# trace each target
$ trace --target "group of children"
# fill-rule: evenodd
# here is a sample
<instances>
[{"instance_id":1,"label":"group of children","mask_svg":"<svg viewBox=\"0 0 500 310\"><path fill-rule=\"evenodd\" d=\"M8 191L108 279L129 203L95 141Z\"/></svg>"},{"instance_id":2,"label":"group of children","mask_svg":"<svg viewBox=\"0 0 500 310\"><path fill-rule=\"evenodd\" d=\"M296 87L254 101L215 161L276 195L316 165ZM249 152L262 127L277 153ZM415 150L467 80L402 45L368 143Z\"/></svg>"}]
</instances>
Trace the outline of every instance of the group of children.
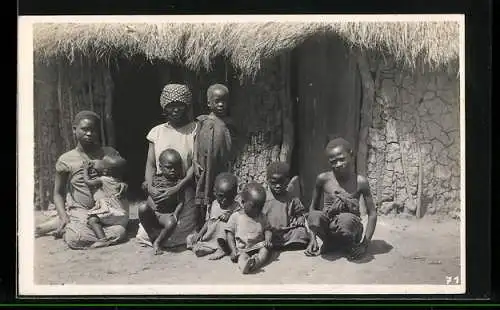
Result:
<instances>
[{"instance_id":1,"label":"group of children","mask_svg":"<svg viewBox=\"0 0 500 310\"><path fill-rule=\"evenodd\" d=\"M345 201L358 201L360 191L367 198L372 211L371 195L368 187L359 189L353 188L349 190L352 194L337 189L344 187L340 183L350 184L349 162L351 155L350 146L343 139L332 141L326 150L332 150L332 154L326 153L334 171L319 175L313 197L313 204L307 211L296 194L290 190L291 178L289 165L284 162L273 162L267 168L267 183L263 184L252 182L245 185L242 191L238 194L238 178L229 171L235 135L228 114L228 88L216 83L207 90L209 114L198 117L200 127L195 144L193 158L195 189L194 201L199 210L199 223L197 231L188 235L186 241L187 247L198 257L206 256L213 261L228 255L233 263L237 263L241 271L245 274L255 271L268 261L272 250L281 249L306 248L305 255L314 255L317 249L316 235L325 240L338 233L362 245L355 248L353 253L365 251L367 244L359 241L363 230L358 219L359 213L343 207L350 205ZM188 199L183 191L178 191L176 195L159 194L166 193L184 178L183 158L179 152L172 148L167 148L158 155L159 171L148 185L146 207L152 210L161 228L154 236L150 236L155 254L162 254L161 244L172 235L179 223L179 217ZM127 189L121 178L121 169L124 165L124 160L105 156L102 160L88 161L84 168L84 181L94 193L95 207L88 211L88 224L99 240L92 247L106 246L108 241L101 224L111 221L115 223L128 220L128 214L117 201ZM326 208L320 211L315 211L321 192L326 193ZM367 237L371 239L376 221L376 212L370 212L374 214ZM43 234L51 224L37 227L37 234ZM344 220L338 215L343 212L355 214ZM365 184L364 179L353 183ZM328 204L327 198L331 196L333 200ZM335 222L337 226L329 224ZM62 233L57 231L56 236Z\"/></svg>"},{"instance_id":2,"label":"group of children","mask_svg":"<svg viewBox=\"0 0 500 310\"><path fill-rule=\"evenodd\" d=\"M186 241L187 247L198 257L207 256L211 260L216 260L229 255L232 261L237 263L243 273L250 273L262 266L268 259L272 249L294 248L298 246L306 247L310 240L310 234L306 228L306 210L298 198L293 196L287 188L290 181L290 170L288 164L281 162L274 162L267 167L267 186L253 182L246 184L241 193L238 193L238 180L234 174L226 172L218 174L214 180L213 193L214 200L207 207L203 225L199 231L189 235ZM155 252L160 251L160 244L175 229L178 213L182 207L182 197L173 197L158 204L148 197L147 202L155 211L163 229L153 242ZM160 166L163 173L154 182L158 190L165 190L170 186L174 186L180 177L181 159L178 153L172 149L167 149L160 154Z\"/></svg>"}]
</instances>

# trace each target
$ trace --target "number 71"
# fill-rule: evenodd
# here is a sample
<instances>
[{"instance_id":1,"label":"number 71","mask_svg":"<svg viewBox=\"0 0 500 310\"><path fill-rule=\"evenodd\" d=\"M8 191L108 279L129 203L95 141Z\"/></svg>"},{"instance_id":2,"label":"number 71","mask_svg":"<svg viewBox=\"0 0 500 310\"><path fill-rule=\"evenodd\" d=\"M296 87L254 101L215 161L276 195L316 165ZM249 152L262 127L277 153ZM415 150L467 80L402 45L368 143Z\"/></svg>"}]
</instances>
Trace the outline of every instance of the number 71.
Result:
<instances>
[{"instance_id":1,"label":"number 71","mask_svg":"<svg viewBox=\"0 0 500 310\"><path fill-rule=\"evenodd\" d=\"M457 276L453 277L449 276L446 276L446 284L459 284L459 277Z\"/></svg>"}]
</instances>

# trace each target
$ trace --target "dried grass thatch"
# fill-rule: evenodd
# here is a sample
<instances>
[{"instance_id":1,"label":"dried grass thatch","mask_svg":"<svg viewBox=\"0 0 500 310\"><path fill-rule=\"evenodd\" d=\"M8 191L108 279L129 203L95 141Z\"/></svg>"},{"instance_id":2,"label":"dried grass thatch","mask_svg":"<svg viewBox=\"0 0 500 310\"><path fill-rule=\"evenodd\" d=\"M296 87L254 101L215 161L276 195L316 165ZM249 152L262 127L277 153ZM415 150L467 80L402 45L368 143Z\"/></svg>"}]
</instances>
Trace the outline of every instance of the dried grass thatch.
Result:
<instances>
[{"instance_id":1,"label":"dried grass thatch","mask_svg":"<svg viewBox=\"0 0 500 310\"><path fill-rule=\"evenodd\" d=\"M55 57L65 57L71 60L78 54L100 60L108 60L118 56L128 57L141 54L151 61L160 60L182 64L192 70L205 69L210 70L214 59L219 56L224 56L245 75L252 75L259 70L262 61L294 48L312 36L335 34L345 39L350 45L366 49L374 49L391 55L411 68L415 68L421 60L433 69L459 59L459 24L455 22L345 22L329 23L270 22L266 23L183 23L157 24L77 23L46 23L34 25L34 46L36 60L47 61Z\"/></svg>"}]
</instances>

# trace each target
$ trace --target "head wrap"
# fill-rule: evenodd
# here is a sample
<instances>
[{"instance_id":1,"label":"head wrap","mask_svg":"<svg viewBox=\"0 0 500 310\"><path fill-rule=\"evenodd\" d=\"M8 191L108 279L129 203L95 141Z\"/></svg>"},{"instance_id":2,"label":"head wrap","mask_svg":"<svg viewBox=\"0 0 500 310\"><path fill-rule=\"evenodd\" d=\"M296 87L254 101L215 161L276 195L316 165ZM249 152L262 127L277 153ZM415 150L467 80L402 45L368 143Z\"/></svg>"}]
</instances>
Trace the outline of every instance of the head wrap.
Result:
<instances>
[{"instance_id":1,"label":"head wrap","mask_svg":"<svg viewBox=\"0 0 500 310\"><path fill-rule=\"evenodd\" d=\"M330 150L339 146L342 146L345 150L349 151L353 151L352 150L351 144L348 141L343 138L339 137L335 137L337 138L333 138L329 139L325 147L326 150Z\"/></svg>"},{"instance_id":2,"label":"head wrap","mask_svg":"<svg viewBox=\"0 0 500 310\"><path fill-rule=\"evenodd\" d=\"M226 94L227 95L229 94L229 90L226 85L220 84L212 84L207 90L207 97L208 101L211 101L213 99L213 95L214 91L219 90Z\"/></svg>"},{"instance_id":3,"label":"head wrap","mask_svg":"<svg viewBox=\"0 0 500 310\"><path fill-rule=\"evenodd\" d=\"M191 91L187 85L181 84L166 84L163 89L160 98L160 104L163 110L169 103L175 102L182 102L187 105L191 105L192 95Z\"/></svg>"},{"instance_id":4,"label":"head wrap","mask_svg":"<svg viewBox=\"0 0 500 310\"><path fill-rule=\"evenodd\" d=\"M81 121L81 120L86 119L95 120L93 121L99 122L101 121L100 116L96 113L92 111L89 111L86 110L78 112L74 118L73 123L76 127Z\"/></svg>"}]
</instances>

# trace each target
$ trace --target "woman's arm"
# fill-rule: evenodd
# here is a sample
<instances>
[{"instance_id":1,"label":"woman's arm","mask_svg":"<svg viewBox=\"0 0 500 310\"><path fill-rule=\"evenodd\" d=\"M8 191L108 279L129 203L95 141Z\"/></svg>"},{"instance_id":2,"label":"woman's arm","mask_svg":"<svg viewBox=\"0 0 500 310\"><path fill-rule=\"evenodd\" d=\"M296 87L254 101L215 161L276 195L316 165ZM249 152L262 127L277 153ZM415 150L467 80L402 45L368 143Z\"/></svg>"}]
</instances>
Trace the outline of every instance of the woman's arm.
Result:
<instances>
[{"instance_id":1,"label":"woman's arm","mask_svg":"<svg viewBox=\"0 0 500 310\"><path fill-rule=\"evenodd\" d=\"M323 183L322 176L320 173L317 178L315 183L315 187L313 189L310 207L309 208L309 212L310 212L317 209L321 198Z\"/></svg>"},{"instance_id":2,"label":"woman's arm","mask_svg":"<svg viewBox=\"0 0 500 310\"><path fill-rule=\"evenodd\" d=\"M149 193L152 188L152 184L153 176L155 175L156 171L156 161L154 147L154 143L150 142L149 142L148 152L146 162L144 180L145 178L146 188Z\"/></svg>"},{"instance_id":3,"label":"woman's arm","mask_svg":"<svg viewBox=\"0 0 500 310\"><path fill-rule=\"evenodd\" d=\"M69 172L56 172L55 178L53 199L56 209L59 216L64 225L69 223L69 218L66 212L65 207L66 185L68 181L69 176Z\"/></svg>"},{"instance_id":4,"label":"woman's arm","mask_svg":"<svg viewBox=\"0 0 500 310\"><path fill-rule=\"evenodd\" d=\"M181 212L184 205L184 202L181 201L176 207L176 208L174 212L174 216L176 220L177 223L178 221L180 212Z\"/></svg>"}]
</instances>

